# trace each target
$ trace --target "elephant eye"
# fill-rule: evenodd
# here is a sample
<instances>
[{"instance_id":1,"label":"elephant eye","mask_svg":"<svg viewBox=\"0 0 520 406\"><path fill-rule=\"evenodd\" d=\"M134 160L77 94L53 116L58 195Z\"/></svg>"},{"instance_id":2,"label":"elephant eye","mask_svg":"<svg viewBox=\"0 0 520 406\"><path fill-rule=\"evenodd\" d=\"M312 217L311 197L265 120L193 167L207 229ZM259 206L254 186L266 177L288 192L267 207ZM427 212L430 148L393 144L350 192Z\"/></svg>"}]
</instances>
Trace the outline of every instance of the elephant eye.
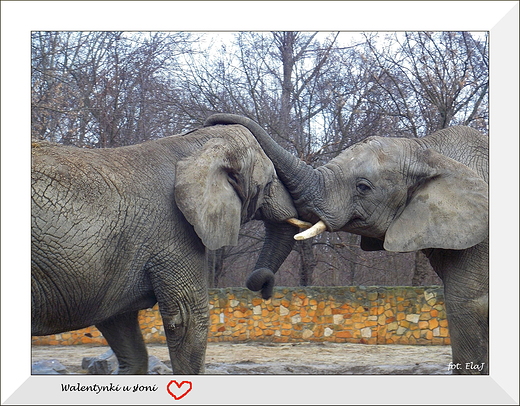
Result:
<instances>
[{"instance_id":1,"label":"elephant eye","mask_svg":"<svg viewBox=\"0 0 520 406\"><path fill-rule=\"evenodd\" d=\"M371 190L372 189L370 185L367 182L363 181L359 181L356 186L357 190L361 193L365 193Z\"/></svg>"}]
</instances>

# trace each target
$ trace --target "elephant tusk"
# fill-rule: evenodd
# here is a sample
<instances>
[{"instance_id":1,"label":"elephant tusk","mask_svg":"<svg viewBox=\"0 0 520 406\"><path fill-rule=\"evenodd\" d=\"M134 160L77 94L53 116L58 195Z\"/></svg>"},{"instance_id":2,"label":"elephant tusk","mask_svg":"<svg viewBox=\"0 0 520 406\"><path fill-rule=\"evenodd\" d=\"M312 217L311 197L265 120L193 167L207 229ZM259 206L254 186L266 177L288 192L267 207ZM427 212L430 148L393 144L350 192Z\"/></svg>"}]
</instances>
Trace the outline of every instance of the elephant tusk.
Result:
<instances>
[{"instance_id":1,"label":"elephant tusk","mask_svg":"<svg viewBox=\"0 0 520 406\"><path fill-rule=\"evenodd\" d=\"M324 222L320 220L314 225L310 228L294 236L294 239L298 240L302 240L311 238L320 234L326 230L327 228Z\"/></svg>"},{"instance_id":2,"label":"elephant tusk","mask_svg":"<svg viewBox=\"0 0 520 406\"><path fill-rule=\"evenodd\" d=\"M292 225L303 229L307 229L312 227L313 226L312 223L310 223L294 218L289 218L291 219L287 219L286 222Z\"/></svg>"}]
</instances>

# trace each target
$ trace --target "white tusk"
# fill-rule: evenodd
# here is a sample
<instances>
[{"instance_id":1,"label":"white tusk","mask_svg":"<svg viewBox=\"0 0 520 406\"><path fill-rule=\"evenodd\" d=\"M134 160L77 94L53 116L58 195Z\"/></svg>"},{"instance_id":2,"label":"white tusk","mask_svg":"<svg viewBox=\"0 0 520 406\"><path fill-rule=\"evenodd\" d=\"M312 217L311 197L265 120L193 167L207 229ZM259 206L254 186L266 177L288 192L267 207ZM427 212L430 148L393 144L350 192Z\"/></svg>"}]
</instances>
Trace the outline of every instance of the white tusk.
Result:
<instances>
[{"instance_id":1,"label":"white tusk","mask_svg":"<svg viewBox=\"0 0 520 406\"><path fill-rule=\"evenodd\" d=\"M327 227L326 226L324 222L320 220L314 225L310 228L294 236L294 239L298 240L302 240L311 238L320 234L325 231Z\"/></svg>"},{"instance_id":2,"label":"white tusk","mask_svg":"<svg viewBox=\"0 0 520 406\"><path fill-rule=\"evenodd\" d=\"M313 226L312 223L310 223L294 218L289 218L291 219L287 219L286 222L292 225L303 229L307 229L312 227Z\"/></svg>"}]
</instances>

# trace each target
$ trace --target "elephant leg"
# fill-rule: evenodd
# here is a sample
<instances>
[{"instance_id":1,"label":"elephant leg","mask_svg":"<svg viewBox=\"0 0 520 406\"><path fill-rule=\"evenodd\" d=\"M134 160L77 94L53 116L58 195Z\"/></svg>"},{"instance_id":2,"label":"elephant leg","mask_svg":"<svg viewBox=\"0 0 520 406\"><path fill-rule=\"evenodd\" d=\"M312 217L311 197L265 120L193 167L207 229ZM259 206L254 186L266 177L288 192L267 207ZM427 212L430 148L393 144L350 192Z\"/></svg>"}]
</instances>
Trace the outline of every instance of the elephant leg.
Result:
<instances>
[{"instance_id":1,"label":"elephant leg","mask_svg":"<svg viewBox=\"0 0 520 406\"><path fill-rule=\"evenodd\" d=\"M209 323L209 317L208 312L197 311L189 304L177 304L175 312L171 312L171 306L166 305L161 308L160 304L162 319L172 364L172 370L174 374L200 374L204 373L207 342Z\"/></svg>"},{"instance_id":2,"label":"elephant leg","mask_svg":"<svg viewBox=\"0 0 520 406\"><path fill-rule=\"evenodd\" d=\"M452 350L453 365L451 370L456 374L489 374L489 328L488 305L488 292L489 282L487 265L489 256L486 242L465 250L433 250L430 256L430 261L433 267L444 283L445 303Z\"/></svg>"},{"instance_id":3,"label":"elephant leg","mask_svg":"<svg viewBox=\"0 0 520 406\"><path fill-rule=\"evenodd\" d=\"M204 262L205 256L203 246L201 250L191 255L188 250L181 261L170 262L166 259L162 262L160 267L154 267L150 275L154 292L158 302L172 365L172 374L200 374L204 372L209 320L207 277L204 271Z\"/></svg>"},{"instance_id":4,"label":"elephant leg","mask_svg":"<svg viewBox=\"0 0 520 406\"><path fill-rule=\"evenodd\" d=\"M147 374L148 370L148 356L146 348L138 321L138 311L134 311L115 316L101 323L95 325L101 332L114 352L118 360L119 366L117 374Z\"/></svg>"},{"instance_id":5,"label":"elephant leg","mask_svg":"<svg viewBox=\"0 0 520 406\"><path fill-rule=\"evenodd\" d=\"M453 363L453 372L456 374L489 374L489 356L488 352L489 344L489 330L487 312L487 294L478 298L462 301L458 298L456 299L447 294L446 297L446 305L448 324L451 342Z\"/></svg>"}]
</instances>

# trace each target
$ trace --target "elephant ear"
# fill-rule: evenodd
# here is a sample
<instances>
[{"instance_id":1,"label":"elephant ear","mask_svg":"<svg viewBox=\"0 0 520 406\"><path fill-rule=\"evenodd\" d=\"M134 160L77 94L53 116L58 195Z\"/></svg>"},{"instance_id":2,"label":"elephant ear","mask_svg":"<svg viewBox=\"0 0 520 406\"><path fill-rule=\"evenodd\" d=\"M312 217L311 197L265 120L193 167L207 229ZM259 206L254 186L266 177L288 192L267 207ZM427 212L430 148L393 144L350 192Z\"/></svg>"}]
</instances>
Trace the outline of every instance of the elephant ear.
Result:
<instances>
[{"instance_id":1,"label":"elephant ear","mask_svg":"<svg viewBox=\"0 0 520 406\"><path fill-rule=\"evenodd\" d=\"M482 242L488 235L488 185L477 173L465 165L432 150L427 150L422 152L417 166L425 165L424 175L419 176L419 180L409 195L408 202L401 214L391 223L385 235L384 248L389 251L409 252L427 248L437 248L459 250L468 248Z\"/></svg>"},{"instance_id":2,"label":"elephant ear","mask_svg":"<svg viewBox=\"0 0 520 406\"><path fill-rule=\"evenodd\" d=\"M175 198L177 205L189 223L192 224L197 234L207 248L213 250L226 246L237 245L239 229L241 222L241 200L231 183L236 172L230 165L229 161L226 157L227 146L224 140L219 138L214 138L207 141L202 150L178 162L176 167Z\"/></svg>"}]
</instances>

